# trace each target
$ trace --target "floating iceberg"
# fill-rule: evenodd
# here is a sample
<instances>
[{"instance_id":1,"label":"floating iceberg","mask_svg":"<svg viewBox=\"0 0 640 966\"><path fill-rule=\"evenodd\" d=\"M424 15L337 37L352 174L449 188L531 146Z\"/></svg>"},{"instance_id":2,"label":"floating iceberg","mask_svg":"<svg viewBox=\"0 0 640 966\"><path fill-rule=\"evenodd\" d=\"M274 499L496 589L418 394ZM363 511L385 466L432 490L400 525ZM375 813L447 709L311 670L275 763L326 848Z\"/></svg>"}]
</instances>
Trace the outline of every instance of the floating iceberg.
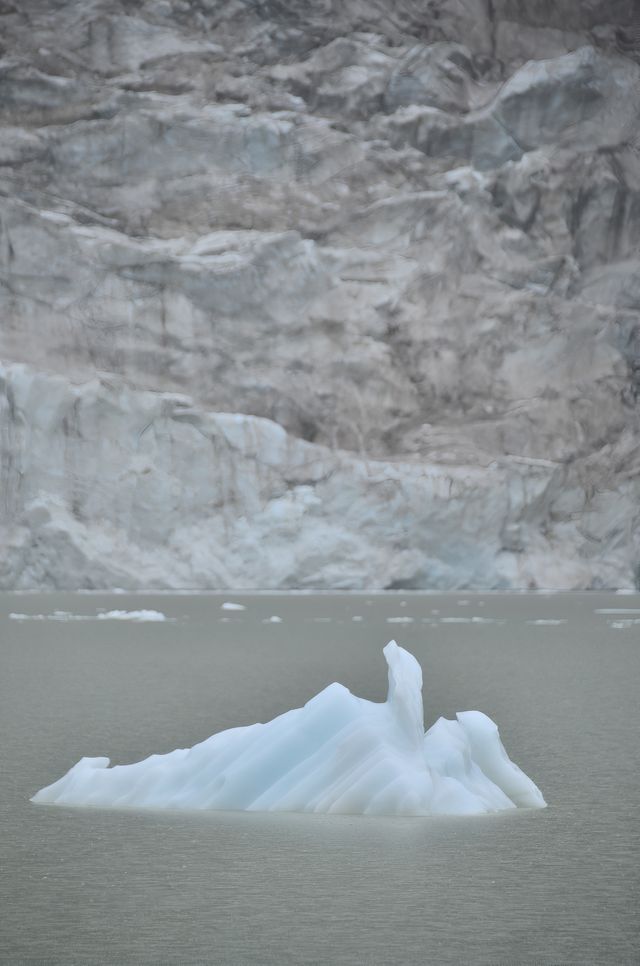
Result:
<instances>
[{"instance_id":1,"label":"floating iceberg","mask_svg":"<svg viewBox=\"0 0 640 966\"><path fill-rule=\"evenodd\" d=\"M109 758L82 758L64 777L34 795L32 802L109 807L321 812L388 815L475 814L522 807L545 807L543 796L536 786L507 756L494 723L479 711L460 712L455 721L441 718L424 734L421 668L413 656L392 641L383 649L388 666L389 690L386 702L378 704L355 696L337 682L329 686L301 708L287 712L269 722L223 731L192 747L150 757L138 763L109 768Z\"/></svg>"},{"instance_id":2,"label":"floating iceberg","mask_svg":"<svg viewBox=\"0 0 640 966\"><path fill-rule=\"evenodd\" d=\"M134 611L118 610L109 611L98 613L97 620L124 620L138 622L160 622L168 620L164 613L154 610L138 610Z\"/></svg>"},{"instance_id":3,"label":"floating iceberg","mask_svg":"<svg viewBox=\"0 0 640 966\"><path fill-rule=\"evenodd\" d=\"M562 625L567 623L567 619L539 618L541 619L535 619L527 620L526 623L530 625L539 626L557 626Z\"/></svg>"},{"instance_id":4,"label":"floating iceberg","mask_svg":"<svg viewBox=\"0 0 640 966\"><path fill-rule=\"evenodd\" d=\"M167 618L164 613L154 610L140 610L134 611L116 610L101 612L96 615L79 615L64 611L57 610L50 614L38 614L32 615L11 612L9 618L15 620L28 620L75 621L112 620L124 620L138 622L149 622L174 621L174 618Z\"/></svg>"},{"instance_id":5,"label":"floating iceberg","mask_svg":"<svg viewBox=\"0 0 640 966\"><path fill-rule=\"evenodd\" d=\"M619 615L640 614L640 608L599 608L594 611L594 613L602 615Z\"/></svg>"}]
</instances>

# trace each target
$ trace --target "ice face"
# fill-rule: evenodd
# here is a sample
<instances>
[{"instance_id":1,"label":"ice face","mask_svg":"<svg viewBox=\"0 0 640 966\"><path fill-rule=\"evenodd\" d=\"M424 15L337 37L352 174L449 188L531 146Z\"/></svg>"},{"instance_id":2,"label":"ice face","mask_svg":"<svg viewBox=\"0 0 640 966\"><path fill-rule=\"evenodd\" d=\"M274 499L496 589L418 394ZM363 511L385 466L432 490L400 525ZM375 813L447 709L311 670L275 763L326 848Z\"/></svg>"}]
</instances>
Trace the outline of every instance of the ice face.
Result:
<instances>
[{"instance_id":1,"label":"ice face","mask_svg":"<svg viewBox=\"0 0 640 966\"><path fill-rule=\"evenodd\" d=\"M38 803L116 807L324 812L359 814L421 815L436 814L475 814L519 807L545 807L539 788L507 757L496 724L477 710L459 713L455 722L441 718L424 734L421 667L412 655L392 641L384 648L389 680L388 700L380 705L354 696L340 683L331 684L301 708L287 712L269 722L221 732L190 748L150 757L138 763L109 768L109 758L83 758L61 779L38 792L31 800Z\"/></svg>"}]
</instances>

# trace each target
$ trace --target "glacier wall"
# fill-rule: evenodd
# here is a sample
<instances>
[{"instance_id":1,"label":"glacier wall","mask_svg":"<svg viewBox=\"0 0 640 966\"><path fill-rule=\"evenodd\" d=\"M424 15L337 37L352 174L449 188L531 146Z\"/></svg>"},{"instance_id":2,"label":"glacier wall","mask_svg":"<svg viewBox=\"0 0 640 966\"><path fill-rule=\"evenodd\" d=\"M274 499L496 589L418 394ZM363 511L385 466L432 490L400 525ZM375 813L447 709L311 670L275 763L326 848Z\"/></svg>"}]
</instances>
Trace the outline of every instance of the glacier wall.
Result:
<instances>
[{"instance_id":1,"label":"glacier wall","mask_svg":"<svg viewBox=\"0 0 640 966\"><path fill-rule=\"evenodd\" d=\"M640 570L640 443L637 400L640 383L640 17L634 2L524 3L511 0L357 3L232 4L207 0L132 4L96 0L56 5L31 1L0 11L4 50L0 56L0 586L5 588L296 587L494 588L634 586Z\"/></svg>"}]
</instances>

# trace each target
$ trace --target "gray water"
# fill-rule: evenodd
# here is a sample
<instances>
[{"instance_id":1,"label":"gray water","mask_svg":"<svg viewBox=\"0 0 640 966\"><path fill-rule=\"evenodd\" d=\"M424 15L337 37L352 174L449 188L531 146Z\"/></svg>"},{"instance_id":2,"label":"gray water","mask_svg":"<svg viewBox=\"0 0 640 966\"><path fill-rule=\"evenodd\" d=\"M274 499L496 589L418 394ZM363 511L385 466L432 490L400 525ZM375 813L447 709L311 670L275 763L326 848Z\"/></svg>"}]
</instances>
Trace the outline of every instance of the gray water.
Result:
<instances>
[{"instance_id":1,"label":"gray water","mask_svg":"<svg viewBox=\"0 0 640 966\"><path fill-rule=\"evenodd\" d=\"M4 963L107 964L454 964L628 964L640 962L638 915L640 704L640 623L640 597L596 593L579 595L120 595L0 595L1 813L0 957ZM392 636L414 653L424 668L425 721L478 707L496 719L508 752L540 786L550 807L489 817L410 819L307 815L75 809L32 805L28 797L63 774L82 755L107 755L117 764L192 744L223 728L265 720L300 704L335 679L371 700L385 699L386 671L381 648ZM99 609L159 609L176 622L139 624L111 621L10 621L8 613L96 615ZM227 614L219 609L223 599L245 602L247 611ZM638 614L595 614L599 608L638 609ZM387 623L387 617L413 617L413 623ZM282 616L282 623L262 623L270 614ZM539 618L566 623L533 624Z\"/></svg>"}]
</instances>

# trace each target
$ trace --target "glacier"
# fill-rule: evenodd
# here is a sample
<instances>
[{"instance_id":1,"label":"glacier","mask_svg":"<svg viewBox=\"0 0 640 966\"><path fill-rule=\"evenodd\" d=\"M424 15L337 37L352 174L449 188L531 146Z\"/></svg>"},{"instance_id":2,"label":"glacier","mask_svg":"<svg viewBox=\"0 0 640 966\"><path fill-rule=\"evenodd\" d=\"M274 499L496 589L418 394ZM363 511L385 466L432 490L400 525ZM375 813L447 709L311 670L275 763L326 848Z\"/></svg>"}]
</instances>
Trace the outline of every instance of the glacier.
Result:
<instances>
[{"instance_id":1,"label":"glacier","mask_svg":"<svg viewBox=\"0 0 640 966\"><path fill-rule=\"evenodd\" d=\"M456 720L438 719L425 734L423 721L422 670L416 658L392 640L383 648L388 667L388 698L381 704L357 697L339 683L331 684L300 708L282 714L271 721L223 731L190 748L152 756L138 763L110 767L108 757L84 757L56 782L34 794L31 802L81 806L303 812L421 816L434 814L472 815L516 808L543 808L546 803L540 790L506 754L496 724L480 711L457 712Z\"/></svg>"}]
</instances>

